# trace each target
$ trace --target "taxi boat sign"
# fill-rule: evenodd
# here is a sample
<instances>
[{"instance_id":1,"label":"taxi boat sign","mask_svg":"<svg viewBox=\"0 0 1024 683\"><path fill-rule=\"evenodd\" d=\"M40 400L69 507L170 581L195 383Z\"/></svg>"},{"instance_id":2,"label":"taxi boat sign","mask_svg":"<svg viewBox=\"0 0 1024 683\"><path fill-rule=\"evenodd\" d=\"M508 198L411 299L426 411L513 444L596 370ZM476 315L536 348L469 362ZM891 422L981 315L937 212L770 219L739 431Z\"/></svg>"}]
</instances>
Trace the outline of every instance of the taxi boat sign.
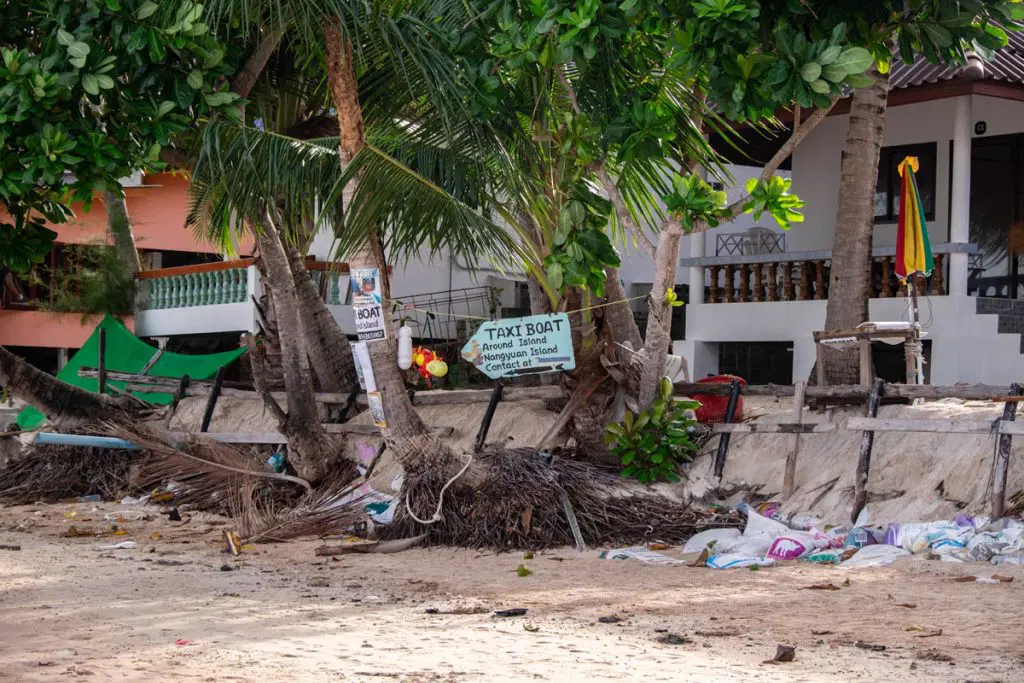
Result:
<instances>
[{"instance_id":1,"label":"taxi boat sign","mask_svg":"<svg viewBox=\"0 0 1024 683\"><path fill-rule=\"evenodd\" d=\"M570 326L567 314L541 315L484 322L463 348L461 354L463 358L492 379L571 370L575 368Z\"/></svg>"}]
</instances>

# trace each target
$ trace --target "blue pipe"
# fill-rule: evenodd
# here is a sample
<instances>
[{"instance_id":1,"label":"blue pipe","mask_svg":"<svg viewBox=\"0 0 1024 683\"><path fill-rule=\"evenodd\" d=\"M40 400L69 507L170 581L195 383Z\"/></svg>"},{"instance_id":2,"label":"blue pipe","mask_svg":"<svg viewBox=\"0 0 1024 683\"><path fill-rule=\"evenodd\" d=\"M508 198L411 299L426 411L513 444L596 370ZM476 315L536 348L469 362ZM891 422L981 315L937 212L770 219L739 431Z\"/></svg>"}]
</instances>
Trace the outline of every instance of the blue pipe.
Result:
<instances>
[{"instance_id":1,"label":"blue pipe","mask_svg":"<svg viewBox=\"0 0 1024 683\"><path fill-rule=\"evenodd\" d=\"M115 449L138 450L137 446L131 442L119 438L98 436L43 432L38 432L34 441L35 445L58 445Z\"/></svg>"}]
</instances>

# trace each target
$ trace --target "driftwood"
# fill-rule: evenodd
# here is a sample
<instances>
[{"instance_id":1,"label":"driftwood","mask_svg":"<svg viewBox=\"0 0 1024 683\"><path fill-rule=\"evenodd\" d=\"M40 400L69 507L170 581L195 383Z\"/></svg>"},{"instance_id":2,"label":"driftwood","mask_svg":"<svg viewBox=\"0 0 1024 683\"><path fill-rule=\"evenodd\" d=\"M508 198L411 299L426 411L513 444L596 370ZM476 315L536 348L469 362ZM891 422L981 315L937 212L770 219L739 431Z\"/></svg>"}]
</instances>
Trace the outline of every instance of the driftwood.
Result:
<instances>
[{"instance_id":1,"label":"driftwood","mask_svg":"<svg viewBox=\"0 0 1024 683\"><path fill-rule=\"evenodd\" d=\"M429 534L422 534L412 538L342 545L323 545L316 548L315 552L316 556L333 556L347 554L389 554L403 551L420 544L427 538Z\"/></svg>"}]
</instances>

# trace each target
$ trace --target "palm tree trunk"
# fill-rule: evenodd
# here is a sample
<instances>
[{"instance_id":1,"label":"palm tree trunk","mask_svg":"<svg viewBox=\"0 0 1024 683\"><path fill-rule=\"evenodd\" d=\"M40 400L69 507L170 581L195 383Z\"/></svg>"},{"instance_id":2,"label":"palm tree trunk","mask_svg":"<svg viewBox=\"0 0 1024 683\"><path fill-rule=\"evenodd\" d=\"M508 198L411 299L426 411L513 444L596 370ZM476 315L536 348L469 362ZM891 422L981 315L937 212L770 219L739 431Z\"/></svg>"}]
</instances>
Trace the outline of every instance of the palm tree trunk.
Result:
<instances>
[{"instance_id":1,"label":"palm tree trunk","mask_svg":"<svg viewBox=\"0 0 1024 683\"><path fill-rule=\"evenodd\" d=\"M321 388L328 392L347 392L357 380L350 342L332 315L314 283L297 248L286 244L285 249L294 282L303 335L312 368Z\"/></svg>"},{"instance_id":2,"label":"palm tree trunk","mask_svg":"<svg viewBox=\"0 0 1024 683\"><path fill-rule=\"evenodd\" d=\"M462 460L434 434L429 431L411 404L402 374L397 365L397 346L393 322L389 313L390 288L383 244L377 232L369 236L368 253L350 257L352 266L368 266L379 268L384 315L385 339L368 343L376 383L381 393L387 426L382 429L382 436L389 450L406 472L413 476L430 470L443 475L461 470ZM336 24L328 23L324 26L327 48L328 79L339 124L339 150L342 164L347 165L364 146L364 133L352 47ZM480 483L480 473L474 466L459 481L457 486L474 486ZM343 200L347 207L355 191L356 179L343 192Z\"/></svg>"},{"instance_id":3,"label":"palm tree trunk","mask_svg":"<svg viewBox=\"0 0 1024 683\"><path fill-rule=\"evenodd\" d=\"M852 98L848 132L844 151L836 228L834 240L825 325L826 330L850 329L868 320L868 304L872 288L871 259L872 237L874 225L874 199L883 135L889 85L888 77L872 70L869 75L875 80L873 87L854 90ZM843 350L825 348L824 353L825 374L828 384L857 384L859 380L859 357L857 349Z\"/></svg>"},{"instance_id":4,"label":"palm tree trunk","mask_svg":"<svg viewBox=\"0 0 1024 683\"><path fill-rule=\"evenodd\" d=\"M116 250L120 261L124 266L126 275L131 278L142 269L141 261L137 250L125 199L121 194L111 191L107 191L102 195L107 215L107 226L109 238Z\"/></svg>"},{"instance_id":5,"label":"palm tree trunk","mask_svg":"<svg viewBox=\"0 0 1024 683\"><path fill-rule=\"evenodd\" d=\"M265 284L272 292L277 322L287 403L287 414L275 410L280 428L288 440L289 462L300 476L311 483L319 482L336 473L344 451L342 445L329 438L321 426L305 342L303 336L295 283L281 238L274 221L268 217L256 232L257 241L267 274Z\"/></svg>"},{"instance_id":6,"label":"palm tree trunk","mask_svg":"<svg viewBox=\"0 0 1024 683\"><path fill-rule=\"evenodd\" d=\"M62 424L87 421L109 420L127 417L130 413L127 402L104 395L95 394L69 384L35 368L0 345L0 384L12 394L37 408L55 423Z\"/></svg>"}]
</instances>

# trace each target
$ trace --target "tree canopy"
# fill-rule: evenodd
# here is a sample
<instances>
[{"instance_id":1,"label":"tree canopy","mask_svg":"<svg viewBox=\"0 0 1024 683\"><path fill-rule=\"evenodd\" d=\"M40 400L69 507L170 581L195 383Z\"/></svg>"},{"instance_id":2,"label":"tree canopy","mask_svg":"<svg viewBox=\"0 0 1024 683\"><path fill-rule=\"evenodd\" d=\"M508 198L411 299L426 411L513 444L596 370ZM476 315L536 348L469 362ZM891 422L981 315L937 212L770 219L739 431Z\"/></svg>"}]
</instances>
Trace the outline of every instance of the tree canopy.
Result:
<instances>
[{"instance_id":1,"label":"tree canopy","mask_svg":"<svg viewBox=\"0 0 1024 683\"><path fill-rule=\"evenodd\" d=\"M43 224L65 222L71 215L71 204L80 201L87 210L97 192L121 191L119 180L137 171L151 171L161 167L161 152L210 111L229 109L238 97L230 92L227 78L236 66L203 20L203 5L186 0L158 4L149 0L13 0L0 3L0 203L8 216L0 225L6 237L0 245L0 265L21 271L42 258L52 245L53 234Z\"/></svg>"}]
</instances>

